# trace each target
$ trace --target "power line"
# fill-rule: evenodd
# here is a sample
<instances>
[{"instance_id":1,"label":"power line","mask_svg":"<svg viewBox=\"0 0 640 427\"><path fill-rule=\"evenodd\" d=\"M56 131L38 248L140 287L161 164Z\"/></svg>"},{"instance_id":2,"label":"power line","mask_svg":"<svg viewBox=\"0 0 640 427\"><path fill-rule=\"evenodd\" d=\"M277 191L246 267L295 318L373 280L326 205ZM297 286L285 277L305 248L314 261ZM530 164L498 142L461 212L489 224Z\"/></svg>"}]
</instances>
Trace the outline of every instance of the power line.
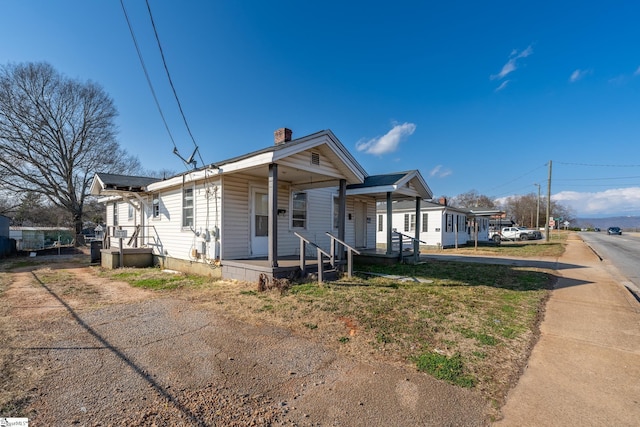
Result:
<instances>
[{"instance_id":1,"label":"power line","mask_svg":"<svg viewBox=\"0 0 640 427\"><path fill-rule=\"evenodd\" d=\"M501 188L514 182L519 180L524 177L533 173L534 172L538 171L538 170L547 166L546 164L539 166L532 170L509 181L505 182L500 185L491 188L486 191L490 192L493 190Z\"/></svg>"},{"instance_id":2,"label":"power line","mask_svg":"<svg viewBox=\"0 0 640 427\"><path fill-rule=\"evenodd\" d=\"M618 167L622 168L631 167L640 167L640 165L634 164L626 165L604 164L592 164L578 163L558 162L558 164L576 166L600 167Z\"/></svg>"},{"instance_id":3,"label":"power line","mask_svg":"<svg viewBox=\"0 0 640 427\"><path fill-rule=\"evenodd\" d=\"M162 47L156 27L148 0L146 0L147 9L160 53L163 65L170 85L172 90L185 126L197 152L201 162L204 166L204 162L200 154L194 137L189 126L176 90L169 71Z\"/></svg>"},{"instance_id":4,"label":"power line","mask_svg":"<svg viewBox=\"0 0 640 427\"><path fill-rule=\"evenodd\" d=\"M589 178L574 178L560 179L556 179L555 182L562 181L600 181L607 180L628 179L635 179L640 178L640 176L629 176L625 177L621 177Z\"/></svg>"},{"instance_id":5,"label":"power line","mask_svg":"<svg viewBox=\"0 0 640 427\"><path fill-rule=\"evenodd\" d=\"M168 125L159 102L151 81L146 67L130 21L125 7L123 1L124 0L120 0L121 6L132 38L136 49L137 54L141 63L144 73L146 79L150 89L156 105L168 134L171 141L174 147L174 150L177 150L177 147Z\"/></svg>"}]
</instances>

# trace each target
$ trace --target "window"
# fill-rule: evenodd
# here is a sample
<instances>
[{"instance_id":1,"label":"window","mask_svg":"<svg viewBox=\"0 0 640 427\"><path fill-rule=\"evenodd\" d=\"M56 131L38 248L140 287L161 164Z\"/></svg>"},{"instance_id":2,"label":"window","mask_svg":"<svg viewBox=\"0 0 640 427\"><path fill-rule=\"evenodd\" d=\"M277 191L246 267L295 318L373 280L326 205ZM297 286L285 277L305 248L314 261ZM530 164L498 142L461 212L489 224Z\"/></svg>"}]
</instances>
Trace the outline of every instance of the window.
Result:
<instances>
[{"instance_id":1,"label":"window","mask_svg":"<svg viewBox=\"0 0 640 427\"><path fill-rule=\"evenodd\" d=\"M339 201L338 197L333 197L333 228L337 230L339 227Z\"/></svg>"},{"instance_id":2,"label":"window","mask_svg":"<svg viewBox=\"0 0 640 427\"><path fill-rule=\"evenodd\" d=\"M128 220L133 220L134 216L134 209L132 205L130 204L128 204Z\"/></svg>"},{"instance_id":3,"label":"window","mask_svg":"<svg viewBox=\"0 0 640 427\"><path fill-rule=\"evenodd\" d=\"M422 218L421 231L423 232L427 232L428 230L428 213L424 213L422 214Z\"/></svg>"},{"instance_id":4,"label":"window","mask_svg":"<svg viewBox=\"0 0 640 427\"><path fill-rule=\"evenodd\" d=\"M116 226L118 225L118 205L119 204L115 203L113 205L113 225Z\"/></svg>"},{"instance_id":5,"label":"window","mask_svg":"<svg viewBox=\"0 0 640 427\"><path fill-rule=\"evenodd\" d=\"M194 207L193 192L193 188L183 188L183 218L182 227L193 227L194 223Z\"/></svg>"},{"instance_id":6,"label":"window","mask_svg":"<svg viewBox=\"0 0 640 427\"><path fill-rule=\"evenodd\" d=\"M292 227L297 228L306 228L307 222L307 194L303 192L297 192L293 193L292 202Z\"/></svg>"},{"instance_id":7,"label":"window","mask_svg":"<svg viewBox=\"0 0 640 427\"><path fill-rule=\"evenodd\" d=\"M415 225L416 218L415 214L405 214L404 217L404 231L406 232L415 231Z\"/></svg>"},{"instance_id":8,"label":"window","mask_svg":"<svg viewBox=\"0 0 640 427\"><path fill-rule=\"evenodd\" d=\"M384 219L383 215L378 215L378 231L380 232L384 231L383 229Z\"/></svg>"},{"instance_id":9,"label":"window","mask_svg":"<svg viewBox=\"0 0 640 427\"><path fill-rule=\"evenodd\" d=\"M160 218L160 203L159 194L155 192L152 196L152 216L155 220Z\"/></svg>"}]
</instances>

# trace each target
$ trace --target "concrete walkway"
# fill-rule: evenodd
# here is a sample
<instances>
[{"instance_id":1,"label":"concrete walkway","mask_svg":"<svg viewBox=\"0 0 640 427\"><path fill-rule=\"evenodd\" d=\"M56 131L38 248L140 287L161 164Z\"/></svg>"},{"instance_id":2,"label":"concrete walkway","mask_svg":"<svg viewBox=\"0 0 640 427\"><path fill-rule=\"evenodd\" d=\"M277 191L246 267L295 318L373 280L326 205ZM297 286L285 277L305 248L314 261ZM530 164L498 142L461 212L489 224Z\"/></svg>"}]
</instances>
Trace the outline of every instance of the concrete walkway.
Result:
<instances>
[{"instance_id":1,"label":"concrete walkway","mask_svg":"<svg viewBox=\"0 0 640 427\"><path fill-rule=\"evenodd\" d=\"M528 365L517 385L510 393L502 410L503 419L493 425L500 426L640 426L640 304L629 290L622 285L623 279L613 267L601 261L578 236L570 236L565 253L557 262L565 267L555 271L560 277L547 305L539 341L533 349Z\"/></svg>"}]
</instances>

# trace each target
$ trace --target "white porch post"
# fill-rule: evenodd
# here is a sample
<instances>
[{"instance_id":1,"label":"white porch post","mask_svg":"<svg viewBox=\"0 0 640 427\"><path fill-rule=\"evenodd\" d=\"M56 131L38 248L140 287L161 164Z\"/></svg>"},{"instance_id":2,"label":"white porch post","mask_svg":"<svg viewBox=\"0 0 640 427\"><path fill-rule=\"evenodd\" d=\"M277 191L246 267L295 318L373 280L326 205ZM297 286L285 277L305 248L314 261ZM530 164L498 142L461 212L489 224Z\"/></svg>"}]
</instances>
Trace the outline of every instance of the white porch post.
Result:
<instances>
[{"instance_id":1,"label":"white porch post","mask_svg":"<svg viewBox=\"0 0 640 427\"><path fill-rule=\"evenodd\" d=\"M414 243L414 260L416 263L419 259L419 245L421 226L421 199L418 195L416 198L415 215L416 215L415 228L415 237L416 241Z\"/></svg>"},{"instance_id":2,"label":"white porch post","mask_svg":"<svg viewBox=\"0 0 640 427\"><path fill-rule=\"evenodd\" d=\"M277 210L278 188L277 182L278 174L278 169L277 164L269 164L268 202L268 211L268 259L270 267L278 267L277 236Z\"/></svg>"},{"instance_id":3,"label":"white porch post","mask_svg":"<svg viewBox=\"0 0 640 427\"><path fill-rule=\"evenodd\" d=\"M341 241L345 242L346 208L346 179L340 179L339 188L339 192L338 203L339 207L338 218L338 237ZM338 251L337 256L338 260L344 259L343 258L344 249L341 244L340 246L343 250Z\"/></svg>"},{"instance_id":4,"label":"white porch post","mask_svg":"<svg viewBox=\"0 0 640 427\"><path fill-rule=\"evenodd\" d=\"M391 192L386 192L386 200L387 232L387 246L386 253L391 255L392 251L392 205Z\"/></svg>"}]
</instances>

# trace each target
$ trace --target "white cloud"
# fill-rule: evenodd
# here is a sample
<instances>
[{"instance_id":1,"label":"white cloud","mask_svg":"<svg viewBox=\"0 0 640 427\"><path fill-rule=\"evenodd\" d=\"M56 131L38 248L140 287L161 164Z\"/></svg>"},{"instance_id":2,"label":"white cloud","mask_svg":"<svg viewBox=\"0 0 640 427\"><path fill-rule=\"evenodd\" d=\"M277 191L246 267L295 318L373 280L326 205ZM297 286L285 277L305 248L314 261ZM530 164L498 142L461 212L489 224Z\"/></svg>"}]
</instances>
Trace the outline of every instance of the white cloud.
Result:
<instances>
[{"instance_id":1,"label":"white cloud","mask_svg":"<svg viewBox=\"0 0 640 427\"><path fill-rule=\"evenodd\" d=\"M502 90L507 86L510 81L511 80L504 80L495 90L495 92L498 92Z\"/></svg>"},{"instance_id":2,"label":"white cloud","mask_svg":"<svg viewBox=\"0 0 640 427\"><path fill-rule=\"evenodd\" d=\"M511 53L507 62L502 68L498 74L492 75L490 77L491 80L501 79L505 77L509 74L514 71L519 67L517 63L519 59L525 58L529 56L533 53L533 49L530 44L526 49L520 52L514 49Z\"/></svg>"},{"instance_id":3,"label":"white cloud","mask_svg":"<svg viewBox=\"0 0 640 427\"><path fill-rule=\"evenodd\" d=\"M608 216L627 215L632 214L637 215L640 211L640 187L628 187L630 188L611 189L600 192L587 192L583 193L571 191L563 191L552 195L551 199L563 205L571 207L578 216L606 215Z\"/></svg>"},{"instance_id":4,"label":"white cloud","mask_svg":"<svg viewBox=\"0 0 640 427\"><path fill-rule=\"evenodd\" d=\"M452 172L450 169L446 169L441 165L437 165L430 171L429 176L432 177L442 178L448 176L452 174Z\"/></svg>"},{"instance_id":5,"label":"white cloud","mask_svg":"<svg viewBox=\"0 0 640 427\"><path fill-rule=\"evenodd\" d=\"M356 149L359 151L363 151L366 153L380 155L395 151L402 140L415 132L416 125L412 123L404 123L402 124L397 124L385 135L368 140L356 142Z\"/></svg>"},{"instance_id":6,"label":"white cloud","mask_svg":"<svg viewBox=\"0 0 640 427\"><path fill-rule=\"evenodd\" d=\"M587 75L590 74L590 70L584 70L576 69L571 75L569 79L570 82L573 83L583 78Z\"/></svg>"}]
</instances>

